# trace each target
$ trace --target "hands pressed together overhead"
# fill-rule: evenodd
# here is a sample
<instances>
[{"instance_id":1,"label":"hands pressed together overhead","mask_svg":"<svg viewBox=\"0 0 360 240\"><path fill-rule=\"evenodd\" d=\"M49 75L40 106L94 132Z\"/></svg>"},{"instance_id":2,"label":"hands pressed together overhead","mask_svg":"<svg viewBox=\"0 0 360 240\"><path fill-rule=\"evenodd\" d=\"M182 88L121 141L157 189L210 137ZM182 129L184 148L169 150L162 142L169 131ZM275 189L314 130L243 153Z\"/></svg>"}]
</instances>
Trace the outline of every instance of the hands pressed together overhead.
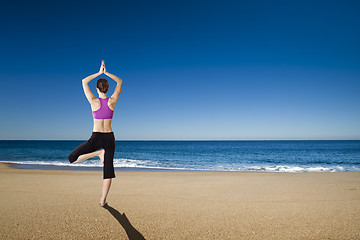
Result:
<instances>
[{"instance_id":1,"label":"hands pressed together overhead","mask_svg":"<svg viewBox=\"0 0 360 240\"><path fill-rule=\"evenodd\" d=\"M105 64L103 59L102 62L99 72L100 74L105 73L106 73L106 69Z\"/></svg>"},{"instance_id":2,"label":"hands pressed together overhead","mask_svg":"<svg viewBox=\"0 0 360 240\"><path fill-rule=\"evenodd\" d=\"M101 65L99 72L92 75L86 78L85 77L86 82L89 82L96 77L104 73L106 75L115 81L120 84L119 87L118 92L120 92L122 84L122 79L121 79L113 74L110 73L106 71L106 69L105 65L104 60L102 60Z\"/></svg>"},{"instance_id":3,"label":"hands pressed together overhead","mask_svg":"<svg viewBox=\"0 0 360 240\"><path fill-rule=\"evenodd\" d=\"M93 94L92 94L88 84L90 81L94 79L100 75L104 73L104 74L112 79L117 83L113 94L110 98L114 100L115 103L117 101L121 92L122 84L123 80L115 75L110 73L106 71L104 60L102 60L101 65L99 72L91 75L83 79L82 80L83 88L86 96L89 102L91 103L93 98L95 98Z\"/></svg>"}]
</instances>

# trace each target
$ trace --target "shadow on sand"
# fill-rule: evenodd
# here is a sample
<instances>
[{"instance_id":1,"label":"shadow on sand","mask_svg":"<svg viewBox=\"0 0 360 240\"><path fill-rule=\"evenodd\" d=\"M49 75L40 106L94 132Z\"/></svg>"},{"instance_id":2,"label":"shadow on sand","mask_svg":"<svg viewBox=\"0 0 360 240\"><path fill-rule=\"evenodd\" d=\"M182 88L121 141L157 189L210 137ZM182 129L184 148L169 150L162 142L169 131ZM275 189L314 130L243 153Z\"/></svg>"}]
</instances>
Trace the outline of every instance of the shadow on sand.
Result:
<instances>
[{"instance_id":1,"label":"shadow on sand","mask_svg":"<svg viewBox=\"0 0 360 240\"><path fill-rule=\"evenodd\" d=\"M142 234L133 227L128 219L125 214L125 213L122 214L118 211L112 207L108 205L105 205L104 208L108 210L113 216L120 224L124 229L126 232L128 236L129 240L145 240L145 239Z\"/></svg>"}]
</instances>

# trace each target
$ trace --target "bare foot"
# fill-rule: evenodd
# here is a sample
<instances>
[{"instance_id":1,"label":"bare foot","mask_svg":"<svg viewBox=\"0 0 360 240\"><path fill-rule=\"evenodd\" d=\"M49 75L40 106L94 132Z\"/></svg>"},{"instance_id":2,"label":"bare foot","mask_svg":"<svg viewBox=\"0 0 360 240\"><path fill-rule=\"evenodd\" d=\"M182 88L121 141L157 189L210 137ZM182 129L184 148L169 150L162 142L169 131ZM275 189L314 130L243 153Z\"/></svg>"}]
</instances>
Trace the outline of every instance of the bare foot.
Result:
<instances>
[{"instance_id":1,"label":"bare foot","mask_svg":"<svg viewBox=\"0 0 360 240\"><path fill-rule=\"evenodd\" d=\"M102 197L100 201L100 206L103 207L106 205L107 205L106 199L102 199Z\"/></svg>"},{"instance_id":2,"label":"bare foot","mask_svg":"<svg viewBox=\"0 0 360 240\"><path fill-rule=\"evenodd\" d=\"M104 165L104 157L105 151L103 148L101 151L100 149L100 155L99 153L100 162L101 160L103 167Z\"/></svg>"}]
</instances>

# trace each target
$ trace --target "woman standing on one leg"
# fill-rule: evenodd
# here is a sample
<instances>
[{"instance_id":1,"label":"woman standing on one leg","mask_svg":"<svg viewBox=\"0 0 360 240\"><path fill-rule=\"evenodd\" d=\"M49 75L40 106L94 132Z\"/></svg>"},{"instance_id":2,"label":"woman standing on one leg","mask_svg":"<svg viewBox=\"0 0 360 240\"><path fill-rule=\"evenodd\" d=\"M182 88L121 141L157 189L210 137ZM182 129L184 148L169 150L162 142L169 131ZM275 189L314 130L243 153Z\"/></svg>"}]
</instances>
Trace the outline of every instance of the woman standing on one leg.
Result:
<instances>
[{"instance_id":1,"label":"woman standing on one leg","mask_svg":"<svg viewBox=\"0 0 360 240\"><path fill-rule=\"evenodd\" d=\"M91 106L94 122L92 135L89 140L83 143L70 153L68 157L69 161L72 163L80 162L93 157L98 156L103 164L103 183L102 196L100 201L100 205L103 206L107 205L106 200L111 184L112 179L115 175L113 163L113 159L115 150L115 138L111 126L114 108L117 101L120 95L122 86L122 79L106 71L105 65L103 59L99 72L91 75L83 79L82 83L85 95ZM117 84L113 94L110 98L107 98L106 93L109 89L109 85L107 80L103 78L98 79L97 84L97 92L100 98L96 98L92 93L87 83L103 73L117 82Z\"/></svg>"}]
</instances>

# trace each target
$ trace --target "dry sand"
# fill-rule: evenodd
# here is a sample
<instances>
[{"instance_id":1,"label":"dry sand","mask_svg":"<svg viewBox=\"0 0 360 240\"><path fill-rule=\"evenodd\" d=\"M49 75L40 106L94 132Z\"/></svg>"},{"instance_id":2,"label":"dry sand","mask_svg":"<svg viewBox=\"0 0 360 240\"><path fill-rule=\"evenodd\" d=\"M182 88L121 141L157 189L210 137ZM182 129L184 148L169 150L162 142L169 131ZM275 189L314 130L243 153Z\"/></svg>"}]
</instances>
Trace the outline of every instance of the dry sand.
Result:
<instances>
[{"instance_id":1,"label":"dry sand","mask_svg":"<svg viewBox=\"0 0 360 240\"><path fill-rule=\"evenodd\" d=\"M102 171L68 171L17 169L3 163L0 166L1 215L0 239L220 239L360 239L360 173L259 173L215 172L117 172L108 199L109 207L105 209L99 206L102 182Z\"/></svg>"}]
</instances>

